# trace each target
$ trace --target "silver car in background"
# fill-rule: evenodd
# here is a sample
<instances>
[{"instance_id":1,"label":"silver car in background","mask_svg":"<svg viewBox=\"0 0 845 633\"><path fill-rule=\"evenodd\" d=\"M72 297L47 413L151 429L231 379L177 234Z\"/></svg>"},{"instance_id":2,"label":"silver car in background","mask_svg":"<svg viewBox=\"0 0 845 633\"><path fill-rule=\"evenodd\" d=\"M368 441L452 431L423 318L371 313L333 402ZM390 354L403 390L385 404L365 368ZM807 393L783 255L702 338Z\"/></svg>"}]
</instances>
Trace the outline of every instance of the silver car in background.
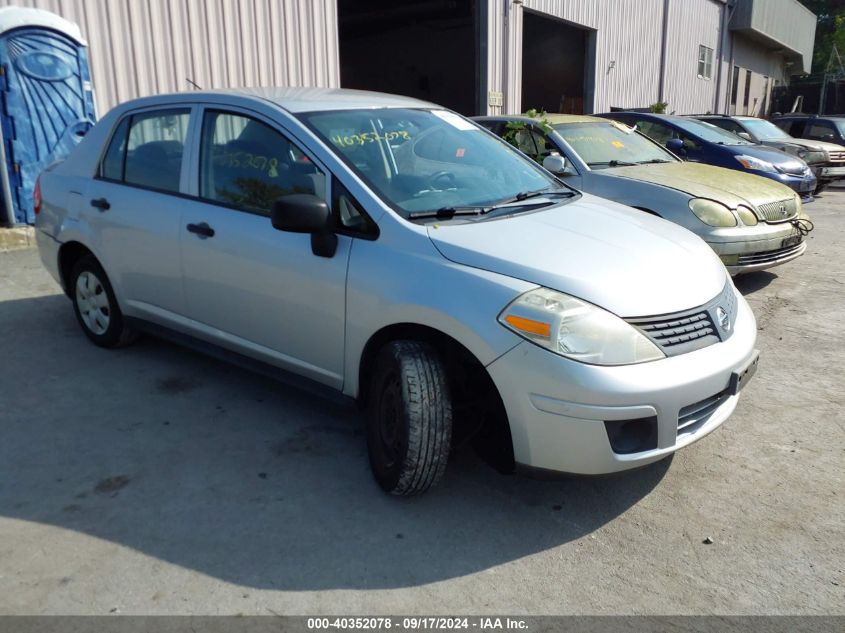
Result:
<instances>
[{"instance_id":1,"label":"silver car in background","mask_svg":"<svg viewBox=\"0 0 845 633\"><path fill-rule=\"evenodd\" d=\"M717 257L701 239L676 225L570 188L505 143L453 112L413 99L345 90L270 89L191 93L140 99L116 107L87 134L69 159L43 173L36 188L37 238L43 263L69 295L83 332L98 346L114 347L130 343L145 328L253 365L280 377L294 377L361 401L366 408L366 434L371 466L379 484L392 494L409 495L425 491L442 478L452 443L472 441L484 457L503 470L526 467L590 474L614 472L654 462L703 437L728 419L757 364L755 319Z\"/></svg>"}]
</instances>

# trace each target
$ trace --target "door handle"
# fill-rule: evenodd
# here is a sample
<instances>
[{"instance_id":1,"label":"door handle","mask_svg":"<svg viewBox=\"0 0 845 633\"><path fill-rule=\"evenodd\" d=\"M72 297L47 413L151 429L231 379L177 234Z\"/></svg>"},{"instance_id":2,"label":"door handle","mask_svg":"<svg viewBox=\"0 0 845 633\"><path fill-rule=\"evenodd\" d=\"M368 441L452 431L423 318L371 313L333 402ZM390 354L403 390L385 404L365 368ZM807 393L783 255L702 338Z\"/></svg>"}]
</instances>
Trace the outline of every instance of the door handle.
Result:
<instances>
[{"instance_id":1,"label":"door handle","mask_svg":"<svg viewBox=\"0 0 845 633\"><path fill-rule=\"evenodd\" d=\"M190 232L199 235L203 239L213 237L215 233L214 229L210 227L207 223L203 222L199 224L188 224L186 228Z\"/></svg>"},{"instance_id":2,"label":"door handle","mask_svg":"<svg viewBox=\"0 0 845 633\"><path fill-rule=\"evenodd\" d=\"M97 208L102 212L106 211L110 209L110 204L107 199L103 198L98 198L96 199L92 199L90 203L92 207Z\"/></svg>"}]
</instances>

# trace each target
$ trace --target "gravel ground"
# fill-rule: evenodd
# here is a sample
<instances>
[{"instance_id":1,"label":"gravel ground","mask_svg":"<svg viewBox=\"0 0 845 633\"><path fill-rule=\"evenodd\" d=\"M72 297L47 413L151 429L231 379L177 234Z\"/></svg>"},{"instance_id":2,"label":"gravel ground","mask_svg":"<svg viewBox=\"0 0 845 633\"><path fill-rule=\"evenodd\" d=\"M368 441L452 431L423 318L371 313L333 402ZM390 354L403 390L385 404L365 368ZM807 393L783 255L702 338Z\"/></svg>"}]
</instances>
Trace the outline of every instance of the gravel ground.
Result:
<instances>
[{"instance_id":1,"label":"gravel ground","mask_svg":"<svg viewBox=\"0 0 845 633\"><path fill-rule=\"evenodd\" d=\"M806 256L789 265L737 281L758 316L761 365L732 418L718 431L660 464L622 476L541 481L499 476L466 450L454 455L443 485L424 497L404 501L382 495L370 476L357 413L151 337L121 351L105 351L90 345L79 331L68 302L42 268L33 249L0 255L0 614L313 614L319 613L530 614L845 614L844 368L845 352L845 190L826 194L807 208L816 225Z\"/></svg>"}]
</instances>

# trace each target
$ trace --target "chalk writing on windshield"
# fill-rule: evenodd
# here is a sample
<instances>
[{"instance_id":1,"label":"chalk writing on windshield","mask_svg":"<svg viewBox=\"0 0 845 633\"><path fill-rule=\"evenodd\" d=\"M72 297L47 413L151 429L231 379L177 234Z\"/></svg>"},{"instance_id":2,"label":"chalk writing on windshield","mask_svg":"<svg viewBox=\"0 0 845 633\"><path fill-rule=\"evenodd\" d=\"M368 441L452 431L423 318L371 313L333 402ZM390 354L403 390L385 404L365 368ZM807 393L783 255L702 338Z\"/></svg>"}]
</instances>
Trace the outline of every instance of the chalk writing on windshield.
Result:
<instances>
[{"instance_id":1,"label":"chalk writing on windshield","mask_svg":"<svg viewBox=\"0 0 845 633\"><path fill-rule=\"evenodd\" d=\"M363 145L367 143L372 143L380 141L389 142L399 140L410 140L411 136L407 131L401 130L381 133L369 132L365 132L347 135L335 135L331 137L332 142L339 147L346 147L358 145Z\"/></svg>"}]
</instances>

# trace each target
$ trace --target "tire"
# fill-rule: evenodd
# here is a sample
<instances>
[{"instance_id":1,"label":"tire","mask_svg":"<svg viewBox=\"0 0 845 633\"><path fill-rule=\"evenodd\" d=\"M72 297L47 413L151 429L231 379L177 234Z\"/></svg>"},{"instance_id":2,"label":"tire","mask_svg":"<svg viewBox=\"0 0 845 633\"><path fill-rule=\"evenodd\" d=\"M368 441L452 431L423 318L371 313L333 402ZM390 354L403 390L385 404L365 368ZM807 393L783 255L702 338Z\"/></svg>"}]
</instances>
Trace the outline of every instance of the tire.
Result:
<instances>
[{"instance_id":1,"label":"tire","mask_svg":"<svg viewBox=\"0 0 845 633\"><path fill-rule=\"evenodd\" d=\"M367 424L367 440L370 463L375 478L384 490L394 495L409 496L423 493L438 483L445 471L450 449L452 429L452 409L446 369L432 347L424 343L413 341L396 341L388 344L379 352L369 390Z\"/></svg>"},{"instance_id":2,"label":"tire","mask_svg":"<svg viewBox=\"0 0 845 633\"><path fill-rule=\"evenodd\" d=\"M71 272L69 289L76 317L84 333L96 345L106 348L115 348L127 345L137 339L137 332L126 324L115 297L112 287L104 270L93 256L88 255L77 261Z\"/></svg>"},{"instance_id":3,"label":"tire","mask_svg":"<svg viewBox=\"0 0 845 633\"><path fill-rule=\"evenodd\" d=\"M830 183L824 183L817 185L817 186L813 193L813 196L818 195L827 189Z\"/></svg>"}]
</instances>

